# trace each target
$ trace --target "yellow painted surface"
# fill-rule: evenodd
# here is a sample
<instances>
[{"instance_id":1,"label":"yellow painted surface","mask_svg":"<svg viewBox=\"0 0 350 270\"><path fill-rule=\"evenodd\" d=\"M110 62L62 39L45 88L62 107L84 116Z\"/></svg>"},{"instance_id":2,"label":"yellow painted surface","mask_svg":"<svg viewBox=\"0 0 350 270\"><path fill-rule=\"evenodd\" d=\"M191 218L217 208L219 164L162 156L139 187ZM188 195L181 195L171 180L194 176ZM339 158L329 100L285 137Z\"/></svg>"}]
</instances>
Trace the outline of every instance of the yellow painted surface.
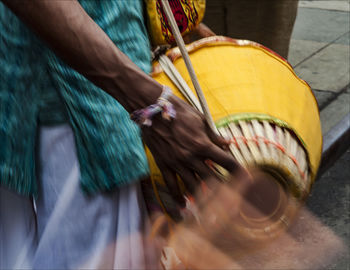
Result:
<instances>
[{"instance_id":1,"label":"yellow painted surface","mask_svg":"<svg viewBox=\"0 0 350 270\"><path fill-rule=\"evenodd\" d=\"M250 114L265 115L278 119L287 124L296 134L302 142L307 151L313 176L316 174L320 161L322 149L322 138L318 106L315 98L309 86L302 80L297 77L290 65L264 48L252 45L241 46L236 44L223 43L216 45L207 45L189 54L208 103L211 114L216 122L233 115L237 116ZM189 86L193 88L183 60L179 58L173 62ZM163 84L170 86L178 97L182 96L164 73L153 74L154 79Z\"/></svg>"}]
</instances>

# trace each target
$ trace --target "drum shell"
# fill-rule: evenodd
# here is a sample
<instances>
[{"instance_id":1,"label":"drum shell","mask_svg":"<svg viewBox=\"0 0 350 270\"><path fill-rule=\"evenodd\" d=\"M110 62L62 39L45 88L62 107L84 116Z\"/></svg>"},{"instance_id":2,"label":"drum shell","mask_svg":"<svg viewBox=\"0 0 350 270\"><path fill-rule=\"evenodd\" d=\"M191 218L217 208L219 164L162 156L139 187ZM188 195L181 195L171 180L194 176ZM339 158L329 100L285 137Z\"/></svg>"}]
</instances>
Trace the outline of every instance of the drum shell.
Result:
<instances>
[{"instance_id":1,"label":"drum shell","mask_svg":"<svg viewBox=\"0 0 350 270\"><path fill-rule=\"evenodd\" d=\"M238 125L255 121L265 125L270 125L276 129L281 130L298 143L298 147L305 151L305 158L307 175L301 175L301 180L293 177L293 173L276 162L272 164L261 164L256 161L255 165L279 175L276 179L283 179L285 190L292 195L285 199L287 206L280 212L278 217L274 217L275 221L269 224L265 221L248 228L243 224L234 224L235 230L244 239L262 240L275 236L284 229L293 217L302 203L308 196L319 166L322 149L322 140L320 120L317 102L308 84L297 76L288 62L277 54L257 43L241 40L236 40L224 37L211 37L193 43L187 46L191 60L207 101L212 116L219 129L231 123ZM163 205L159 187L164 185L161 174L148 150L146 150L150 165L153 188L161 205L166 211L166 205ZM194 92L191 81L178 48L173 48L167 54L183 78ZM171 87L176 95L184 99L184 97L163 71L158 62L154 62L152 77L160 83ZM298 182L302 182L302 188ZM290 163L294 162L292 157Z\"/></svg>"},{"instance_id":2,"label":"drum shell","mask_svg":"<svg viewBox=\"0 0 350 270\"><path fill-rule=\"evenodd\" d=\"M222 126L229 120L236 121L236 119L266 119L279 125L284 126L293 131L306 151L309 160L312 178L316 176L322 152L322 134L317 101L308 84L297 76L289 63L280 56L261 45L250 41L236 40L224 37L211 37L193 43L186 47L190 52L190 57L206 99L212 116L217 126ZM173 63L189 86L194 90L183 60L180 56L179 50L175 48L167 54L173 59ZM170 86L176 95L184 99L182 95L160 67L158 62L155 62L152 77L160 83Z\"/></svg>"}]
</instances>

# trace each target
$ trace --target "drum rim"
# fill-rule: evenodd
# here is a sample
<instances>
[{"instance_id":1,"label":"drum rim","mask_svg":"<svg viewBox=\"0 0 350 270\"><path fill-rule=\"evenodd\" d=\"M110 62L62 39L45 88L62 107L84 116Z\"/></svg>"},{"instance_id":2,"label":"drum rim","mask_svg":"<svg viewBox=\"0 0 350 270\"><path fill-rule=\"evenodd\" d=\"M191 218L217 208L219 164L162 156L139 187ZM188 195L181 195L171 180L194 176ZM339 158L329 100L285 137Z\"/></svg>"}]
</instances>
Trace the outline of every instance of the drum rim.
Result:
<instances>
[{"instance_id":1,"label":"drum rim","mask_svg":"<svg viewBox=\"0 0 350 270\"><path fill-rule=\"evenodd\" d=\"M276 215L276 214L280 209L282 205L282 201L283 199L281 195L283 191L286 187L282 184L285 184L285 180L282 176L277 173L279 172L273 172L272 174L273 169L260 168L262 173L270 175L273 179L272 181L277 184L278 194L279 199L277 205L273 211L267 215L263 217L251 217L247 215L244 211L243 206L240 212L240 216L248 223L260 223L270 219ZM279 179L276 178L278 177Z\"/></svg>"},{"instance_id":2,"label":"drum rim","mask_svg":"<svg viewBox=\"0 0 350 270\"><path fill-rule=\"evenodd\" d=\"M288 67L288 68L296 78L306 85L307 85L315 100L317 103L317 100L309 85L306 81L302 79L295 73L293 68L291 64L287 60L277 53L261 44L253 41L241 39L236 39L224 36L210 36L193 42L187 45L186 44L186 48L189 54L190 54L204 47L214 46L221 45L219 46L231 45L241 47L251 47L260 49L280 62ZM173 62L178 59L182 57L181 53L178 47L174 47L169 50L166 54L171 60ZM151 75L152 76L156 75L164 71L159 64L160 63L155 62Z\"/></svg>"}]
</instances>

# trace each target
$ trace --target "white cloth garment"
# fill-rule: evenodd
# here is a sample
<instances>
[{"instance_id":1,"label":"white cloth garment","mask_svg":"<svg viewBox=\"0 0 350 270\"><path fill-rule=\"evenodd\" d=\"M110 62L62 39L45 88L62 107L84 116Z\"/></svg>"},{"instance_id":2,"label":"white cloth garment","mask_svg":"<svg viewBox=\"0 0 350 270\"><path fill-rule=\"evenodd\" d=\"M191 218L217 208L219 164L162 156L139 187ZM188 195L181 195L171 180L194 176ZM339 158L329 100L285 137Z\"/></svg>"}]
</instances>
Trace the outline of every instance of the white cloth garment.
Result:
<instances>
[{"instance_id":1,"label":"white cloth garment","mask_svg":"<svg viewBox=\"0 0 350 270\"><path fill-rule=\"evenodd\" d=\"M31 261L36 245L36 228L35 215L32 202L29 198L26 198L8 190L0 186L0 269L30 269L31 265Z\"/></svg>"},{"instance_id":2,"label":"white cloth garment","mask_svg":"<svg viewBox=\"0 0 350 270\"><path fill-rule=\"evenodd\" d=\"M78 161L76 155L73 131L68 124L57 126L40 128L39 151L39 161L41 165L39 177L39 194L36 204L36 216L25 211L14 211L11 206L2 208L0 224L8 224L0 233L1 242L10 227L15 217L19 225L14 227L11 234L24 235L15 242L29 243L25 245L36 251L27 255L26 262L31 261L32 269L136 269L155 268L154 251L147 233L147 225L146 212L139 184L134 184L120 188L112 192L90 196L85 195L80 188L79 181L80 174ZM35 234L35 230L28 230L28 225L36 221L37 225L37 247L29 241ZM9 254L19 253L15 247L10 246ZM7 204L7 198L1 198L1 202ZM27 199L22 198L22 204L27 203ZM28 233L24 233L26 228Z\"/></svg>"}]
</instances>

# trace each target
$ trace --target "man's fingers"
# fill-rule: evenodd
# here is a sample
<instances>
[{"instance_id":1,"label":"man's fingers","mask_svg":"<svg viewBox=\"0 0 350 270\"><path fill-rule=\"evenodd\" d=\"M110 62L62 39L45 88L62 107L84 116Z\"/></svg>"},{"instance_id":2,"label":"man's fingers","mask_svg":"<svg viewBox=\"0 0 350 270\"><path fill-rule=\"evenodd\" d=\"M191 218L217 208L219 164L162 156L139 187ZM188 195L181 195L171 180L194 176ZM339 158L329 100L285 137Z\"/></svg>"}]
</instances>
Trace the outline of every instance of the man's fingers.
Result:
<instances>
[{"instance_id":1,"label":"man's fingers","mask_svg":"<svg viewBox=\"0 0 350 270\"><path fill-rule=\"evenodd\" d=\"M185 207L186 203L185 199L181 191L177 181L178 181L175 173L171 170L162 166L159 166L158 164L158 166L162 173L164 181L166 184L169 190L169 191L176 202L178 202L181 207Z\"/></svg>"},{"instance_id":2,"label":"man's fingers","mask_svg":"<svg viewBox=\"0 0 350 270\"><path fill-rule=\"evenodd\" d=\"M220 135L218 134L211 128L206 120L204 120L205 122L205 126L207 135L211 142L218 146L219 147L225 150L228 150L230 142L230 141L226 139Z\"/></svg>"},{"instance_id":3,"label":"man's fingers","mask_svg":"<svg viewBox=\"0 0 350 270\"><path fill-rule=\"evenodd\" d=\"M163 161L164 153L160 153L160 149L166 150L167 148L163 146L165 145L160 144L161 140L158 141L158 147L156 146L152 140L151 139L148 145L149 145L155 161L158 167L162 174L163 178L164 181L172 197L180 206L181 207L185 207L186 203L185 199L180 189L176 175L173 169L171 168Z\"/></svg>"},{"instance_id":4,"label":"man's fingers","mask_svg":"<svg viewBox=\"0 0 350 270\"><path fill-rule=\"evenodd\" d=\"M206 183L209 188L210 189L215 190L215 189L217 185L220 180L217 174L201 160L197 159L199 160L195 160L191 163L190 167L200 178L202 180ZM197 192L198 194L198 189Z\"/></svg>"},{"instance_id":5,"label":"man's fingers","mask_svg":"<svg viewBox=\"0 0 350 270\"><path fill-rule=\"evenodd\" d=\"M194 172L184 167L177 172L178 174L181 178L184 183L186 188L189 192L190 194L194 195L198 186L199 182Z\"/></svg>"},{"instance_id":6,"label":"man's fingers","mask_svg":"<svg viewBox=\"0 0 350 270\"><path fill-rule=\"evenodd\" d=\"M204 37L208 37L217 35L210 29L210 28L203 23L200 23L195 30L198 34L199 36L203 38Z\"/></svg>"},{"instance_id":7,"label":"man's fingers","mask_svg":"<svg viewBox=\"0 0 350 270\"><path fill-rule=\"evenodd\" d=\"M203 120L204 122L207 135L211 141L212 142L217 145L217 146L222 147L229 144L229 142L221 136L216 133L210 126L208 122L204 119Z\"/></svg>"},{"instance_id":8,"label":"man's fingers","mask_svg":"<svg viewBox=\"0 0 350 270\"><path fill-rule=\"evenodd\" d=\"M238 171L236 170L242 169L241 165L238 163L230 153L226 152L222 149L216 145L212 144L212 145L205 148L202 152L203 157L211 160L221 166L227 170L232 173Z\"/></svg>"}]
</instances>

